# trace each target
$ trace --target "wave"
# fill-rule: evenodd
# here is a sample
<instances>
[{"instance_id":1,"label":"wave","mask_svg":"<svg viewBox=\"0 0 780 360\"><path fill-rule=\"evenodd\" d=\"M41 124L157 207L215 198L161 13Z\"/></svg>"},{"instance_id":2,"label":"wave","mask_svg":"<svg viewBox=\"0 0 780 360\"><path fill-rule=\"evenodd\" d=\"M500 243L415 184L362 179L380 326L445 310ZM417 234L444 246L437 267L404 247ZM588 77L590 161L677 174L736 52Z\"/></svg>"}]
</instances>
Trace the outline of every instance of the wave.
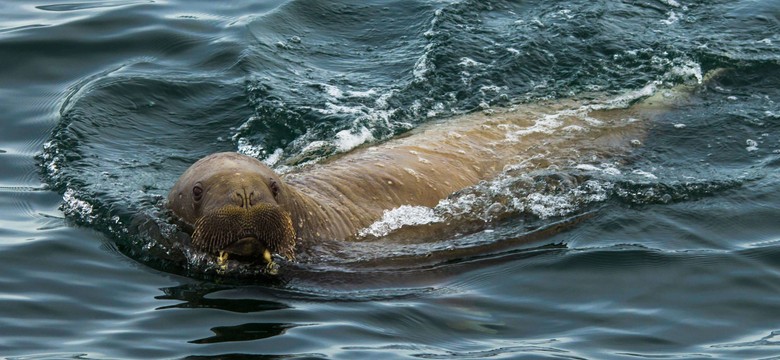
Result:
<instances>
[{"instance_id":1,"label":"wave","mask_svg":"<svg viewBox=\"0 0 780 360\"><path fill-rule=\"evenodd\" d=\"M604 207L636 207L672 204L714 196L763 178L776 164L775 122L780 110L771 99L777 95L776 54L766 51L763 40L739 45L735 34L701 48L709 30L691 29L685 24L701 22L715 10L704 7L683 7L672 2L637 7L629 3L593 4L587 1L548 5L499 1L413 2L332 6L325 2L294 1L254 14L220 18L199 31L166 30L113 34L112 41L144 35L150 42L159 36L176 39L165 46L173 57L135 56L84 79L63 96L59 122L39 159L46 183L63 194L63 210L74 222L105 231L131 258L163 268L190 267L194 274L210 263L173 247L164 240L177 230L163 206L163 198L177 176L192 162L212 152L237 150L264 160L279 172L290 172L359 147L392 138L424 123L478 110L488 114L499 108L567 98L613 97L618 100L609 106L622 106L685 81L700 81L705 71L722 66L733 67L733 72L693 95L691 102L656 120L634 155L620 161L600 159L529 173L520 168L507 169L502 176L456 193L433 208L390 208L385 217L365 231L365 242L323 245L300 268L318 272L325 268L348 272L367 264L439 254L436 261L445 264L490 250L489 244L505 243L518 248L540 245L537 235ZM466 224L428 242L406 236L406 230L436 232L453 218ZM143 228L155 235L133 233L138 213L152 220ZM169 258L184 256L185 266ZM759 34L771 43L777 35ZM468 254L451 250L474 249Z\"/></svg>"}]
</instances>

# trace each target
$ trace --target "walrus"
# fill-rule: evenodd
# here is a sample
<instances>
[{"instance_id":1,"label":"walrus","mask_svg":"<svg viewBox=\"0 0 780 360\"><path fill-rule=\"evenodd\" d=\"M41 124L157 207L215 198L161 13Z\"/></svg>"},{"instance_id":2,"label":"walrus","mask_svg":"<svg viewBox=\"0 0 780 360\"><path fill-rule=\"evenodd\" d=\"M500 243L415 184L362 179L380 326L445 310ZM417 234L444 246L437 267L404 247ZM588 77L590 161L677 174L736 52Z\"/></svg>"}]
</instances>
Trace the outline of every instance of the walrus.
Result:
<instances>
[{"instance_id":1,"label":"walrus","mask_svg":"<svg viewBox=\"0 0 780 360\"><path fill-rule=\"evenodd\" d=\"M380 219L384 211L406 205L432 207L452 193L495 177L509 167L532 171L537 169L560 168L627 152L641 143L649 120L679 102L691 88L686 86L669 90L635 94L605 101L583 100L561 100L522 105L490 113L480 112L428 123L395 138L377 144L361 147L315 164L306 165L280 176L258 159L233 152L216 153L201 159L184 172L168 194L167 205L177 217L192 229L192 247L219 255L223 260L229 257L263 259L273 268L272 253L291 260L295 259L296 247L316 242L355 239L359 231Z\"/></svg>"}]
</instances>

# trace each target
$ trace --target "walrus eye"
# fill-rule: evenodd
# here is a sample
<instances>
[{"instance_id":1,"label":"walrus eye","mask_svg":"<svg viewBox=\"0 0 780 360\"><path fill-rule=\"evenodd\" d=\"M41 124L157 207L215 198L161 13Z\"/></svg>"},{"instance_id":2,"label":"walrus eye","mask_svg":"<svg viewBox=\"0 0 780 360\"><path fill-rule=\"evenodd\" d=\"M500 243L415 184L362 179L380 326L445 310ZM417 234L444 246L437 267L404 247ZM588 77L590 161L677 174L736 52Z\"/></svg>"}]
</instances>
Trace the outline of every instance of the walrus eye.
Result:
<instances>
[{"instance_id":1,"label":"walrus eye","mask_svg":"<svg viewBox=\"0 0 780 360\"><path fill-rule=\"evenodd\" d=\"M271 190L272 194L273 197L276 198L279 192L279 187L276 181L274 180L270 180L269 189Z\"/></svg>"},{"instance_id":2,"label":"walrus eye","mask_svg":"<svg viewBox=\"0 0 780 360\"><path fill-rule=\"evenodd\" d=\"M203 190L200 184L199 183L194 186L192 191L193 193L193 197L196 202L201 200L203 194Z\"/></svg>"}]
</instances>

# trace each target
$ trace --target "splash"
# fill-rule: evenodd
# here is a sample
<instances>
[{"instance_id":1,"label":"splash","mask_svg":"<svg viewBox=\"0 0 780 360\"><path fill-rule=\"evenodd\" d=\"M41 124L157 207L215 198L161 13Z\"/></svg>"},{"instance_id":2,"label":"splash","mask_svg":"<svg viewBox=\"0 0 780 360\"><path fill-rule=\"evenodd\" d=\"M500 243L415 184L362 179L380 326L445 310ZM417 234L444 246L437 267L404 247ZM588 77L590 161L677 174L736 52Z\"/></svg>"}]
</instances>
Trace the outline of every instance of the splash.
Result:
<instances>
[{"instance_id":1,"label":"splash","mask_svg":"<svg viewBox=\"0 0 780 360\"><path fill-rule=\"evenodd\" d=\"M621 172L616 170L612 164L585 165L581 168L594 172L592 176L561 172L550 173L544 172L515 174L519 168L508 167L508 171L495 179L481 183L463 190L441 201L433 208L406 205L384 212L382 219L359 231L361 237L369 236L381 237L386 236L406 226L412 226L442 223L469 223L486 225L498 219L510 217L518 219L529 217L541 220L570 216L586 210L590 205L606 201L612 193L616 179L622 178Z\"/></svg>"},{"instance_id":2,"label":"splash","mask_svg":"<svg viewBox=\"0 0 780 360\"><path fill-rule=\"evenodd\" d=\"M404 226L409 226L429 224L443 221L443 219L435 213L434 209L422 206L413 206L406 205L390 210L385 210L382 218L371 225L367 228L360 230L358 234L361 237L369 236L382 237L388 235L393 231L399 229Z\"/></svg>"},{"instance_id":3,"label":"splash","mask_svg":"<svg viewBox=\"0 0 780 360\"><path fill-rule=\"evenodd\" d=\"M71 189L67 189L63 195L63 202L62 209L66 216L72 217L78 219L83 222L89 224L93 223L95 221L94 208L92 204L84 200L79 198L75 190Z\"/></svg>"},{"instance_id":4,"label":"splash","mask_svg":"<svg viewBox=\"0 0 780 360\"><path fill-rule=\"evenodd\" d=\"M342 130L336 134L336 139L335 144L339 152L345 152L355 148L360 145L375 140L369 129L363 127L356 133L349 130Z\"/></svg>"},{"instance_id":5,"label":"splash","mask_svg":"<svg viewBox=\"0 0 780 360\"><path fill-rule=\"evenodd\" d=\"M284 152L282 148L277 148L274 152L269 155L263 160L262 160L267 166L271 167L277 164L282 157Z\"/></svg>"},{"instance_id":6,"label":"splash","mask_svg":"<svg viewBox=\"0 0 780 360\"><path fill-rule=\"evenodd\" d=\"M746 146L747 144L746 150L749 152L753 152L758 150L759 149L757 141L751 139L747 139L746 142Z\"/></svg>"}]
</instances>

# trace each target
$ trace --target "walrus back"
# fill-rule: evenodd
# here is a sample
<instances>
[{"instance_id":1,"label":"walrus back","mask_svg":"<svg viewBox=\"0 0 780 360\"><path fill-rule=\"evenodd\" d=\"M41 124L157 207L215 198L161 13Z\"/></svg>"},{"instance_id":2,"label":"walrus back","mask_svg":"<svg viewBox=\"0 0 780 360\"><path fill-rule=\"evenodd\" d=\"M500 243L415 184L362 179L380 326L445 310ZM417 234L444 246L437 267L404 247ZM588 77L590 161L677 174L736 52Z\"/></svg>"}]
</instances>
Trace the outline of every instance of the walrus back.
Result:
<instances>
[{"instance_id":1,"label":"walrus back","mask_svg":"<svg viewBox=\"0 0 780 360\"><path fill-rule=\"evenodd\" d=\"M374 145L362 147L316 164L305 166L284 176L284 180L291 186L315 201L322 210L328 212L326 224L339 224L331 234L350 237L380 219L384 211L404 205L433 206L457 191L494 178L509 169L531 172L544 169L558 169L575 166L594 159L619 158L642 144L652 120L669 109L683 104L692 91L701 86L700 82L658 91L653 84L637 92L609 99L589 100L566 99L518 105L505 109L467 114L447 119L434 120L393 139ZM722 72L718 69L704 76L702 82L707 82Z\"/></svg>"},{"instance_id":2,"label":"walrus back","mask_svg":"<svg viewBox=\"0 0 780 360\"><path fill-rule=\"evenodd\" d=\"M507 167L522 167L530 171L541 168L558 167L576 164L584 156L595 156L599 154L625 152L642 133L641 123L636 117L640 115L632 109L605 111L590 110L582 104L574 110L538 105L524 106L488 115L479 113L466 115L447 121L425 125L406 136L369 147L358 149L337 159L306 167L297 172L284 176L288 185L346 215L350 234L355 234L381 217L383 211L405 205L433 206L454 192L497 176Z\"/></svg>"}]
</instances>

